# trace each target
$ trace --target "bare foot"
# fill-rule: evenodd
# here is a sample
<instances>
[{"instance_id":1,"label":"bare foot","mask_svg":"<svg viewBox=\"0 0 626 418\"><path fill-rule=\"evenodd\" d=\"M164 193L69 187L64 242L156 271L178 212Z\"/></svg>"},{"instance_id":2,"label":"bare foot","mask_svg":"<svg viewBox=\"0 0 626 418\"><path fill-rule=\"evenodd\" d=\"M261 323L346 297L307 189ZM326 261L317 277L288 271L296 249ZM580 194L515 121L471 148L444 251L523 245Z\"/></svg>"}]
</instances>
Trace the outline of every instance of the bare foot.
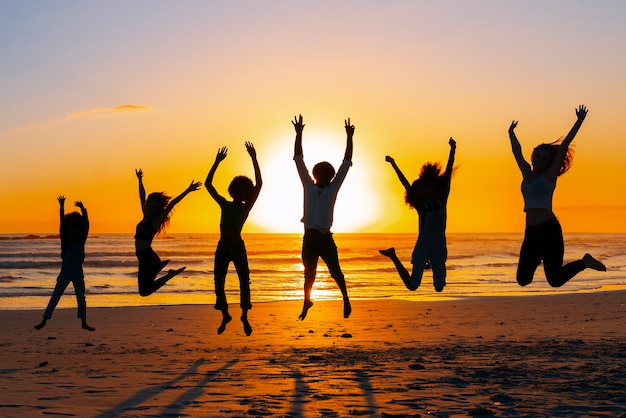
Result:
<instances>
[{"instance_id":1,"label":"bare foot","mask_svg":"<svg viewBox=\"0 0 626 418\"><path fill-rule=\"evenodd\" d=\"M244 327L244 331L247 337L251 335L253 331L251 326L249 322L247 317L242 316L241 319L242 322Z\"/></svg>"},{"instance_id":2,"label":"bare foot","mask_svg":"<svg viewBox=\"0 0 626 418\"><path fill-rule=\"evenodd\" d=\"M38 330L42 329L45 325L46 325L47 321L46 319L43 319L40 323L34 326L35 329Z\"/></svg>"},{"instance_id":3,"label":"bare foot","mask_svg":"<svg viewBox=\"0 0 626 418\"><path fill-rule=\"evenodd\" d=\"M349 318L350 315L352 311L351 305L348 298L345 298L344 301L344 318Z\"/></svg>"},{"instance_id":4,"label":"bare foot","mask_svg":"<svg viewBox=\"0 0 626 418\"><path fill-rule=\"evenodd\" d=\"M395 249L396 248L392 247L385 250L379 250L379 253L390 258L396 255Z\"/></svg>"},{"instance_id":5,"label":"bare foot","mask_svg":"<svg viewBox=\"0 0 626 418\"><path fill-rule=\"evenodd\" d=\"M167 274L163 278L165 281L166 282L170 280L174 277L182 272L187 268L185 267L183 267L176 270L170 269Z\"/></svg>"},{"instance_id":6,"label":"bare foot","mask_svg":"<svg viewBox=\"0 0 626 418\"><path fill-rule=\"evenodd\" d=\"M304 320L306 317L309 309L313 306L313 302L309 300L305 300L303 305L303 309L299 317L300 320Z\"/></svg>"},{"instance_id":7,"label":"bare foot","mask_svg":"<svg viewBox=\"0 0 626 418\"><path fill-rule=\"evenodd\" d=\"M232 317L226 312L224 313L223 311L223 316L222 321L218 329L218 334L222 334L225 330L227 325L232 319Z\"/></svg>"},{"instance_id":8,"label":"bare foot","mask_svg":"<svg viewBox=\"0 0 626 418\"><path fill-rule=\"evenodd\" d=\"M159 271L161 271L167 266L170 261L169 259L162 261L162 262L160 266Z\"/></svg>"},{"instance_id":9,"label":"bare foot","mask_svg":"<svg viewBox=\"0 0 626 418\"><path fill-rule=\"evenodd\" d=\"M606 271L606 266L601 262L592 257L590 254L586 253L583 258L583 263L584 261L585 268L590 268L599 271Z\"/></svg>"},{"instance_id":10,"label":"bare foot","mask_svg":"<svg viewBox=\"0 0 626 418\"><path fill-rule=\"evenodd\" d=\"M95 328L88 325L86 321L83 320L82 323L82 328L88 331L92 332L96 330Z\"/></svg>"}]
</instances>

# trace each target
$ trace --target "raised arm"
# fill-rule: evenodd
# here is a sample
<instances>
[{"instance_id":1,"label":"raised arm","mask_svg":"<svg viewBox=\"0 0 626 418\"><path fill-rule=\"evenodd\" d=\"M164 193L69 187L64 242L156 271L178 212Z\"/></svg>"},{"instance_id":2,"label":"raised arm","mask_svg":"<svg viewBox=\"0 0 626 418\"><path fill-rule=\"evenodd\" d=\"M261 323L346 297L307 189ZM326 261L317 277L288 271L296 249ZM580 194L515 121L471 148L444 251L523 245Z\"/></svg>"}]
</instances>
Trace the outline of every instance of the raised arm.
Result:
<instances>
[{"instance_id":1,"label":"raised arm","mask_svg":"<svg viewBox=\"0 0 626 418\"><path fill-rule=\"evenodd\" d=\"M202 184L201 182L196 182L192 180L189 186L179 195L170 201L170 202L162 213L159 217L159 221L162 222L172 210L176 204L177 204L188 194L193 191L199 190Z\"/></svg>"},{"instance_id":2,"label":"raised arm","mask_svg":"<svg viewBox=\"0 0 626 418\"><path fill-rule=\"evenodd\" d=\"M256 151L253 144L246 140L245 145L246 149L251 158L253 164L255 175L255 183L254 188L251 195L246 203L246 207L250 210L256 201L260 192L262 185L262 180L261 173L257 158Z\"/></svg>"},{"instance_id":3,"label":"raised arm","mask_svg":"<svg viewBox=\"0 0 626 418\"><path fill-rule=\"evenodd\" d=\"M214 162L209 172L205 181L205 186L207 190L213 199L221 205L222 202L225 201L225 198L219 194L213 185L213 181L214 175L219 165L227 156L227 147L221 147L218 151Z\"/></svg>"},{"instance_id":4,"label":"raised arm","mask_svg":"<svg viewBox=\"0 0 626 418\"><path fill-rule=\"evenodd\" d=\"M353 135L355 130L355 126L350 124L350 118L346 119L348 120L344 120L347 137L346 148L344 156L344 161L351 161L353 152Z\"/></svg>"},{"instance_id":5,"label":"raised arm","mask_svg":"<svg viewBox=\"0 0 626 418\"><path fill-rule=\"evenodd\" d=\"M523 177L526 177L528 173L532 171L530 164L524 159L521 146L518 140L514 131L518 123L518 121L513 120L508 130L512 151L517 164L521 172Z\"/></svg>"},{"instance_id":6,"label":"raised arm","mask_svg":"<svg viewBox=\"0 0 626 418\"><path fill-rule=\"evenodd\" d=\"M59 203L60 226L60 230L61 230L64 218L64 210L65 196L61 195L60 194L57 198L57 199Z\"/></svg>"},{"instance_id":7,"label":"raised arm","mask_svg":"<svg viewBox=\"0 0 626 418\"><path fill-rule=\"evenodd\" d=\"M296 132L296 136L294 146L294 157L299 155L301 156L303 155L302 142L302 135L303 131L305 124L304 126L302 115L297 116L299 117L294 117L294 121L292 123L294 127Z\"/></svg>"},{"instance_id":8,"label":"raised arm","mask_svg":"<svg viewBox=\"0 0 626 418\"><path fill-rule=\"evenodd\" d=\"M138 179L139 195L141 205L142 213L144 212L145 208L146 198L146 194L145 189L143 183L143 173L141 169L136 169L135 171Z\"/></svg>"},{"instance_id":9,"label":"raised arm","mask_svg":"<svg viewBox=\"0 0 626 418\"><path fill-rule=\"evenodd\" d=\"M450 190L452 173L454 164L456 147L456 142L451 136L449 140L450 150L448 160L446 167L445 174L444 172L445 189L441 192L445 193L446 199L449 194Z\"/></svg>"},{"instance_id":10,"label":"raised arm","mask_svg":"<svg viewBox=\"0 0 626 418\"><path fill-rule=\"evenodd\" d=\"M451 175L454 163L455 157L456 146L456 142L451 136L449 140L450 150L448 160L445 172L446 175L449 176Z\"/></svg>"},{"instance_id":11,"label":"raised arm","mask_svg":"<svg viewBox=\"0 0 626 418\"><path fill-rule=\"evenodd\" d=\"M89 221L88 214L87 210L83 204L82 201L77 201L73 204L77 207L80 208L85 224L86 228L87 233L89 229Z\"/></svg>"},{"instance_id":12,"label":"raised arm","mask_svg":"<svg viewBox=\"0 0 626 418\"><path fill-rule=\"evenodd\" d=\"M393 168L396 174L406 191L410 190L411 185L405 176L399 168L396 163L394 159L390 156L386 156L385 161L389 162Z\"/></svg>"},{"instance_id":13,"label":"raised arm","mask_svg":"<svg viewBox=\"0 0 626 418\"><path fill-rule=\"evenodd\" d=\"M583 105L580 105L575 111L577 117L576 121L560 145L558 151L552 164L548 169L553 176L556 177L564 160L567 153L569 147L581 126L588 112L587 108Z\"/></svg>"}]
</instances>

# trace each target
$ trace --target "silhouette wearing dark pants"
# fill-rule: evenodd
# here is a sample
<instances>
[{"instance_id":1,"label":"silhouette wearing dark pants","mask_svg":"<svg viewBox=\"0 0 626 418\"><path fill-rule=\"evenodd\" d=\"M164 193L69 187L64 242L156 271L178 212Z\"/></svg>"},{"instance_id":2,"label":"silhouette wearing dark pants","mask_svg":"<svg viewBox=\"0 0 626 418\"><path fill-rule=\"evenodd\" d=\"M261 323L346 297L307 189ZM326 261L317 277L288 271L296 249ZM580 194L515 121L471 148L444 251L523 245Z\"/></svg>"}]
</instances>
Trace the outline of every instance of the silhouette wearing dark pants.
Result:
<instances>
[{"instance_id":1,"label":"silhouette wearing dark pants","mask_svg":"<svg viewBox=\"0 0 626 418\"><path fill-rule=\"evenodd\" d=\"M35 326L35 329L40 330L46 325L47 320L51 319L54 310L70 282L73 284L77 303L77 315L81 320L82 328L89 331L96 331L93 327L89 326L86 321L86 303L83 264L85 256L85 245L89 230L89 222L87 210L79 200L74 204L81 210L81 214L75 212L64 214L65 196L57 196L60 208L60 229L62 265L60 273L57 278L55 288L44 313L42 322Z\"/></svg>"},{"instance_id":2,"label":"silhouette wearing dark pants","mask_svg":"<svg viewBox=\"0 0 626 418\"><path fill-rule=\"evenodd\" d=\"M534 274L542 259L547 280L551 287L560 287L586 268L602 271L606 271L605 265L587 253L580 259L563 266L564 249L563 234L560 224L552 209L553 194L556 188L557 178L569 170L573 162L573 153L569 147L587 115L587 108L582 104L576 110L577 119L563 141L540 145L534 148L531 157L531 163L527 162L523 155L521 145L515 133L518 121L512 121L508 131L513 154L522 175L521 191L524 201L524 209L526 216L525 236L521 247L517 275L518 285L525 286L532 282Z\"/></svg>"},{"instance_id":3,"label":"silhouette wearing dark pants","mask_svg":"<svg viewBox=\"0 0 626 418\"><path fill-rule=\"evenodd\" d=\"M456 150L456 141L451 137L448 142L450 146L450 150L445 172L441 173L440 163L426 163L422 166L419 178L411 184L395 162L394 158L386 155L386 161L391 164L405 190L405 202L417 211L419 219L418 238L413 251L411 261L413 270L410 274L398 257L394 247L378 251L383 255L390 258L407 289L414 291L421 285L424 269L428 266L432 267L434 289L438 292L442 292L446 284L446 276L447 246L446 239L447 205Z\"/></svg>"},{"instance_id":4,"label":"silhouette wearing dark pants","mask_svg":"<svg viewBox=\"0 0 626 418\"><path fill-rule=\"evenodd\" d=\"M521 248L517 273L517 281L522 287L531 283L535 272L542 260L547 281L553 287L560 287L586 268L582 259L563 265L564 249L564 244L562 230L559 221L555 218L537 225L530 225L526 227L524 240Z\"/></svg>"},{"instance_id":5,"label":"silhouette wearing dark pants","mask_svg":"<svg viewBox=\"0 0 626 418\"><path fill-rule=\"evenodd\" d=\"M346 148L343 161L337 173L331 164L325 161L314 165L312 179L304 162L302 146L302 133L305 126L301 115L292 122L296 131L296 137L294 147L294 159L299 176L303 186L304 196L304 215L302 219L305 229L303 240L302 255L305 272L303 309L298 319L304 320L313 304L311 300L311 291L316 278L317 264L319 257L326 263L331 275L336 282L342 294L344 305L344 318L348 318L352 312L344 276L340 268L337 249L330 229L332 225L334 208L338 192L352 163L354 125L350 125L350 119L345 120L345 128L347 136Z\"/></svg>"},{"instance_id":6,"label":"silhouette wearing dark pants","mask_svg":"<svg viewBox=\"0 0 626 418\"><path fill-rule=\"evenodd\" d=\"M135 241L135 251L138 262L138 290L140 295L144 297L151 295L174 277L184 271L185 266L176 270L170 269L165 275L157 279L157 274L168 264L169 260L162 261L151 246L153 239L169 225L170 216L173 209L187 194L200 188L201 182L192 182L182 193L173 199L163 192L152 192L146 198L146 192L143 183L143 171L135 170L138 181L140 202L143 218L136 226Z\"/></svg>"},{"instance_id":7,"label":"silhouette wearing dark pants","mask_svg":"<svg viewBox=\"0 0 626 418\"><path fill-rule=\"evenodd\" d=\"M248 337L253 331L248 319L248 312L251 308L250 283L250 274L245 244L241 236L242 229L248 216L258 197L262 186L262 179L255 148L251 142L245 142L246 149L251 158L255 174L255 184L246 176L236 176L229 185L228 191L233 200L229 201L218 193L213 184L213 179L218 166L227 157L227 148L223 147L219 149L214 162L206 178L205 186L213 199L217 202L221 209L220 228L220 238L216 249L214 263L214 277L216 300L214 308L222 312L222 321L218 329L218 334L222 334L225 330L227 324L233 319L229 313L225 290L225 282L229 264L233 262L239 279L240 287L240 306L242 310L241 320L243 324L245 333Z\"/></svg>"}]
</instances>

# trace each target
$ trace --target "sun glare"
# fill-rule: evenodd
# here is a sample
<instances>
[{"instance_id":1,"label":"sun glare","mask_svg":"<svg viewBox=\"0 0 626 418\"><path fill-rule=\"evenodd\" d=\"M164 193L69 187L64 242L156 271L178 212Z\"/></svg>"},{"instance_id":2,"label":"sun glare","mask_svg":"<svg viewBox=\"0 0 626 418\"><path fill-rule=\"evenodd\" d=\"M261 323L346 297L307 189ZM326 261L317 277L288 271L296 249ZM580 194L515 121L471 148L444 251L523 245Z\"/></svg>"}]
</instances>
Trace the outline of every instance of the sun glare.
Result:
<instances>
[{"instance_id":1,"label":"sun glare","mask_svg":"<svg viewBox=\"0 0 626 418\"><path fill-rule=\"evenodd\" d=\"M286 146L282 140L280 146L276 145L269 147L265 156L260 156L260 162L263 179L263 187L258 200L250 215L249 221L267 232L286 233L302 232L303 227L300 221L303 214L303 197L302 186L293 159L293 144ZM371 187L372 183L367 168L368 164L366 160L355 158L361 156L355 151L353 158L353 164L339 192L335 208L332 231L337 232L360 232L376 221L380 214L381 204ZM315 164L321 161L329 161L337 170L341 163L345 152L345 140L331 140L322 135L310 135L304 137L303 150L305 162L310 173Z\"/></svg>"}]
</instances>

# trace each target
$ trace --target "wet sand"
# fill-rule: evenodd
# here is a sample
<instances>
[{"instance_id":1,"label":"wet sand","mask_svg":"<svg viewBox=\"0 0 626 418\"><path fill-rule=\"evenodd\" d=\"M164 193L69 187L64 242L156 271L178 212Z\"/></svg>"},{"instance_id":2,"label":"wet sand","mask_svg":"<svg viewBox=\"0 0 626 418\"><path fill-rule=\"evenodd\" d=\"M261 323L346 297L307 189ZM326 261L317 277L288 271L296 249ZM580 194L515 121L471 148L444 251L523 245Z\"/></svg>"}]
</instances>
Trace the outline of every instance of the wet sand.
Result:
<instances>
[{"instance_id":1,"label":"wet sand","mask_svg":"<svg viewBox=\"0 0 626 418\"><path fill-rule=\"evenodd\" d=\"M2 334L0 345L0 416L75 416L79 417L214 416L342 417L347 416L446 416L620 416L626 413L626 291L594 293L482 298L429 302L415 302L395 300L354 300L351 318L343 319L342 301L316 301L303 322L298 320L302 302L255 303L248 316L254 332L247 338L239 319L240 307L231 305L232 320L223 334L217 334L221 313L206 305L118 308L88 308L88 323L96 328L95 332L82 331L75 309L58 309L42 331L34 330L44 311L0 311Z\"/></svg>"}]
</instances>

